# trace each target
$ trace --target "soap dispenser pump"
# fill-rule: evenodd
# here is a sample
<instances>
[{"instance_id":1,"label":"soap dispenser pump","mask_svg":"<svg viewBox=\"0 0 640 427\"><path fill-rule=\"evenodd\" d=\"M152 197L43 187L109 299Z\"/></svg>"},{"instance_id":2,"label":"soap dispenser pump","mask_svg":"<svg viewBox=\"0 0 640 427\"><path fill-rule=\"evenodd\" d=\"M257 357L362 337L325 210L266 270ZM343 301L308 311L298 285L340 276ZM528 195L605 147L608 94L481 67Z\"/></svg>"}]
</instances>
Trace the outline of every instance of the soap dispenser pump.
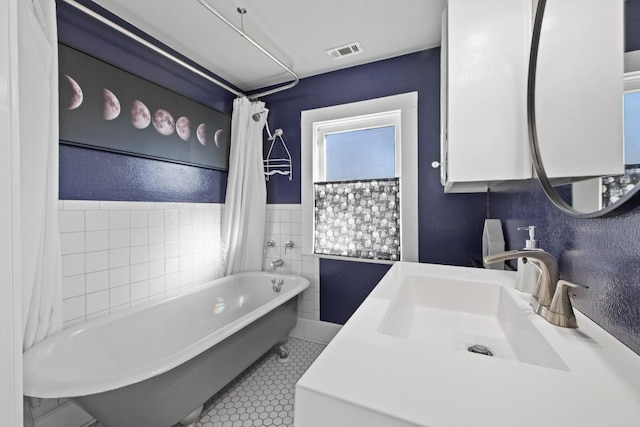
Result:
<instances>
[{"instance_id":1,"label":"soap dispenser pump","mask_svg":"<svg viewBox=\"0 0 640 427\"><path fill-rule=\"evenodd\" d=\"M533 294L535 290L540 273L537 267L532 264L525 258L518 258L517 267L517 274L515 284L515 288L523 292ZM536 226L528 226L526 227L518 227L518 230L528 230L529 236L525 243L524 251L542 251L539 247L539 243L535 238L535 234Z\"/></svg>"}]
</instances>

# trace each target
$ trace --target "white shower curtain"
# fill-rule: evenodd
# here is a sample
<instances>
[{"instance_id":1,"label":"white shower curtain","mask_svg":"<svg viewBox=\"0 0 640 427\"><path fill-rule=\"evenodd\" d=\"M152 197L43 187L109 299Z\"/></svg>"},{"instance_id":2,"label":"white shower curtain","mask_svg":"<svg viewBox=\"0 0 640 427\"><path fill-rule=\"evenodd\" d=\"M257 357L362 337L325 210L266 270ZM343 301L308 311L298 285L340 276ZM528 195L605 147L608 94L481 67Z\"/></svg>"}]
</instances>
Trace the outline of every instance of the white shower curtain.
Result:
<instances>
[{"instance_id":1,"label":"white shower curtain","mask_svg":"<svg viewBox=\"0 0 640 427\"><path fill-rule=\"evenodd\" d=\"M222 226L221 247L223 262L225 266L225 275L247 271L260 271L262 267L263 245L266 215L266 188L263 165L263 143L262 136L268 113L263 102L251 102L246 98L234 99L231 132L231 145L228 181ZM256 113L260 113L259 120L255 121L253 117Z\"/></svg>"},{"instance_id":2,"label":"white shower curtain","mask_svg":"<svg viewBox=\"0 0 640 427\"><path fill-rule=\"evenodd\" d=\"M20 0L18 12L19 44L19 94L21 170L20 174L21 196L21 237L23 346L24 350L62 328L62 318L61 253L58 220L58 80L56 12L55 2L50 0Z\"/></svg>"}]
</instances>

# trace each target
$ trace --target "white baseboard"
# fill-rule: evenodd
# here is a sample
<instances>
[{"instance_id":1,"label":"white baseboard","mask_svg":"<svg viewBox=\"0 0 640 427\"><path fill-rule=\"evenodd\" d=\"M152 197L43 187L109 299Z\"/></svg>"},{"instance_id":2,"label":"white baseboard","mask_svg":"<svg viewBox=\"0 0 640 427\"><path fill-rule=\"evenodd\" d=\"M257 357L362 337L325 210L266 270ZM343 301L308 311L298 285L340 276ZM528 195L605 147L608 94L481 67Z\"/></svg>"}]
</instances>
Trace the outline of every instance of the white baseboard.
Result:
<instances>
[{"instance_id":1,"label":"white baseboard","mask_svg":"<svg viewBox=\"0 0 640 427\"><path fill-rule=\"evenodd\" d=\"M298 318L296 326L290 334L290 336L303 339L319 342L324 344L328 344L342 328L342 325L321 321L311 320L302 318Z\"/></svg>"},{"instance_id":2,"label":"white baseboard","mask_svg":"<svg viewBox=\"0 0 640 427\"><path fill-rule=\"evenodd\" d=\"M49 412L39 417L35 420L35 427L87 427L92 425L96 421L79 407L71 402L66 402Z\"/></svg>"}]
</instances>

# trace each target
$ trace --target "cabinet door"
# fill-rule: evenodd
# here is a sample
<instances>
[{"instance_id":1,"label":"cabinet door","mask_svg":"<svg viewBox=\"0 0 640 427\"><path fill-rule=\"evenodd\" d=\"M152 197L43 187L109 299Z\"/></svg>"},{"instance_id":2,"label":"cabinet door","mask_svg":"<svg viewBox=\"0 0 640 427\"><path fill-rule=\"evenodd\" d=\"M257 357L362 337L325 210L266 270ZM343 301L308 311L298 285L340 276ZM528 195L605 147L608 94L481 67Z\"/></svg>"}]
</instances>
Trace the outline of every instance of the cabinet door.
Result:
<instances>
[{"instance_id":1,"label":"cabinet door","mask_svg":"<svg viewBox=\"0 0 640 427\"><path fill-rule=\"evenodd\" d=\"M445 120L443 124L446 153L446 181L450 183L468 183L466 187L482 189L482 185L471 185L471 183L484 183L484 189L493 182L531 178L531 160L529 151L526 109L527 73L531 31L531 0L481 0L477 1L449 0L443 43L446 76L442 79L447 91L443 96Z\"/></svg>"},{"instance_id":2,"label":"cabinet door","mask_svg":"<svg viewBox=\"0 0 640 427\"><path fill-rule=\"evenodd\" d=\"M536 126L541 157L548 178L568 178L563 181L572 181L584 177L620 174L624 172L623 123L623 74L624 70L623 35L623 0L548 0L546 5L540 41L536 79Z\"/></svg>"}]
</instances>

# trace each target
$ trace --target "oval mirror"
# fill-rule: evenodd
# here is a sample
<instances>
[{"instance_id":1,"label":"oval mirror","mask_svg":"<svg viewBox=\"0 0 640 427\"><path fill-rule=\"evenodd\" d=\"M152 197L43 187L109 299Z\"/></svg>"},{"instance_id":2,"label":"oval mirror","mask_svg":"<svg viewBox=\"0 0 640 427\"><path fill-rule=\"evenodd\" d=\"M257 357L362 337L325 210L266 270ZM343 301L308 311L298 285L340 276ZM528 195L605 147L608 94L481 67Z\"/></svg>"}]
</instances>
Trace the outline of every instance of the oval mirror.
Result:
<instances>
[{"instance_id":1,"label":"oval mirror","mask_svg":"<svg viewBox=\"0 0 640 427\"><path fill-rule=\"evenodd\" d=\"M534 166L538 177L546 193L556 206L572 216L587 218L617 215L640 205L640 51L625 52L625 10L637 15L632 22L640 21L640 0L629 0L625 9L625 0L539 0L534 25L529 70L528 105L530 144ZM637 35L627 34L627 46L640 50L640 31Z\"/></svg>"}]
</instances>

